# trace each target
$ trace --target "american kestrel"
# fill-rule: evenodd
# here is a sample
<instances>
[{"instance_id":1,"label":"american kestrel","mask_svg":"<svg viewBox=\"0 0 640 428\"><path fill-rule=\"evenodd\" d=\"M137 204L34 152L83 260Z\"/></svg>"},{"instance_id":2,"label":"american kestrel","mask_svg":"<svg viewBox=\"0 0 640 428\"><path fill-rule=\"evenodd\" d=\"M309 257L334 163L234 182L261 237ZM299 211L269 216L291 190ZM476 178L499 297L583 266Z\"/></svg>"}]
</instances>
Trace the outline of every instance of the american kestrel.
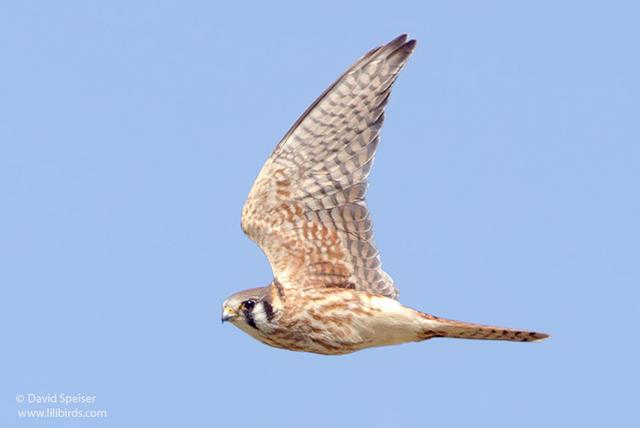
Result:
<instances>
[{"instance_id":1,"label":"american kestrel","mask_svg":"<svg viewBox=\"0 0 640 428\"><path fill-rule=\"evenodd\" d=\"M392 84L417 44L403 35L383 46L375 48L358 60L307 109L281 140L259 173L243 209L241 223L242 229L265 252L273 271L274 279L269 285L236 293L223 302L222 321L228 321L265 344L279 348L323 354L345 354L370 347L390 345L439 337L520 341L524 342L541 340L549 336L542 333L454 321L423 313L398 303L398 292L390 276L382 270L379 253L374 243L371 220L365 202L367 178L372 165Z\"/></svg>"}]
</instances>

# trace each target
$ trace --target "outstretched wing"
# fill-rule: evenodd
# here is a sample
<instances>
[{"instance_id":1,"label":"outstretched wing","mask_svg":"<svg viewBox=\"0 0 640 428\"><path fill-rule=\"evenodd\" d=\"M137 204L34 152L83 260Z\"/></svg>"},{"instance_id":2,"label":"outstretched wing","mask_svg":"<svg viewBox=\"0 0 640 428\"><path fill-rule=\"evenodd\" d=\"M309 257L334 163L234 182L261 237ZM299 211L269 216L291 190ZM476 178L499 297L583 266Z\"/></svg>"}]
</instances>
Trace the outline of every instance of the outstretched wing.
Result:
<instances>
[{"instance_id":1,"label":"outstretched wing","mask_svg":"<svg viewBox=\"0 0 640 428\"><path fill-rule=\"evenodd\" d=\"M405 34L385 45L372 50L354 64L309 107L282 139L259 173L243 209L241 224L244 232L262 248L269 260L275 277L286 288L327 287L348 287L394 298L398 295L391 278L382 270L379 254L374 244L371 220L365 202L367 178L372 165L384 116L384 110L393 82L415 47L415 40L408 41Z\"/></svg>"}]
</instances>

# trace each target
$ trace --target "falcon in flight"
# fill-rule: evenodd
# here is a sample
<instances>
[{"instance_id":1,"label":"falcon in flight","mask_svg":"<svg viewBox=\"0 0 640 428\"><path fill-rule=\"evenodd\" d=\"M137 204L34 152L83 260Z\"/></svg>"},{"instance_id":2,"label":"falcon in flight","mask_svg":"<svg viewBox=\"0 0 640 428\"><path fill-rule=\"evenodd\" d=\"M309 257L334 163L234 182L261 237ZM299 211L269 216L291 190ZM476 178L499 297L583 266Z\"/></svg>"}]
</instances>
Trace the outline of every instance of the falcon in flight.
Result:
<instances>
[{"instance_id":1,"label":"falcon in flight","mask_svg":"<svg viewBox=\"0 0 640 428\"><path fill-rule=\"evenodd\" d=\"M270 285L238 292L223 302L222 321L228 321L265 344L283 349L333 355L349 353L369 347L390 345L439 337L520 341L524 342L541 340L549 336L542 333L454 321L427 314L407 307L397 301L398 293L390 276L382 270L379 253L374 243L371 219L365 203L367 180L373 161L392 85L414 49L416 42L403 35L383 46L375 48L358 60L307 109L281 140L259 173L243 209L241 223L242 229L265 252L275 276Z\"/></svg>"}]
</instances>

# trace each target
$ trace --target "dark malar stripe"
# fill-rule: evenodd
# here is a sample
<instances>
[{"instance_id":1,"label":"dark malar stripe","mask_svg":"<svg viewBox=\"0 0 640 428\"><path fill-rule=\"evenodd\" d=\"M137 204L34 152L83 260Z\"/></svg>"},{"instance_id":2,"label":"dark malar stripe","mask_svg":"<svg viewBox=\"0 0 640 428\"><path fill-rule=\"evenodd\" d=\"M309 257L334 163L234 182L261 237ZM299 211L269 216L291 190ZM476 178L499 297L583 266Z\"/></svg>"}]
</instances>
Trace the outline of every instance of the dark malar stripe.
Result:
<instances>
[{"instance_id":1,"label":"dark malar stripe","mask_svg":"<svg viewBox=\"0 0 640 428\"><path fill-rule=\"evenodd\" d=\"M249 325L255 329L259 330L257 326L256 325L252 312L248 311L247 311L245 312L244 313L245 319L248 325Z\"/></svg>"}]
</instances>

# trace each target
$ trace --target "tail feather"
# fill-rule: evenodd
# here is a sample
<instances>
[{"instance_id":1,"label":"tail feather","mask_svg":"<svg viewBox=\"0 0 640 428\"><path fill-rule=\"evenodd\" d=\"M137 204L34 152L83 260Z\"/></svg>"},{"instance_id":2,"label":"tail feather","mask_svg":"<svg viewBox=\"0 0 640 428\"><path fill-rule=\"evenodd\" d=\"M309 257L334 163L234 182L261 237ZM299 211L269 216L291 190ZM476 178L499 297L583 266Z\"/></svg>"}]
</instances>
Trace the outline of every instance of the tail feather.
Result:
<instances>
[{"instance_id":1,"label":"tail feather","mask_svg":"<svg viewBox=\"0 0 640 428\"><path fill-rule=\"evenodd\" d=\"M440 337L486 340L500 340L524 342L534 342L544 340L550 336L544 333L485 325L456 321L435 317L427 314L423 314L429 321L429 327L425 332L425 338Z\"/></svg>"}]
</instances>

